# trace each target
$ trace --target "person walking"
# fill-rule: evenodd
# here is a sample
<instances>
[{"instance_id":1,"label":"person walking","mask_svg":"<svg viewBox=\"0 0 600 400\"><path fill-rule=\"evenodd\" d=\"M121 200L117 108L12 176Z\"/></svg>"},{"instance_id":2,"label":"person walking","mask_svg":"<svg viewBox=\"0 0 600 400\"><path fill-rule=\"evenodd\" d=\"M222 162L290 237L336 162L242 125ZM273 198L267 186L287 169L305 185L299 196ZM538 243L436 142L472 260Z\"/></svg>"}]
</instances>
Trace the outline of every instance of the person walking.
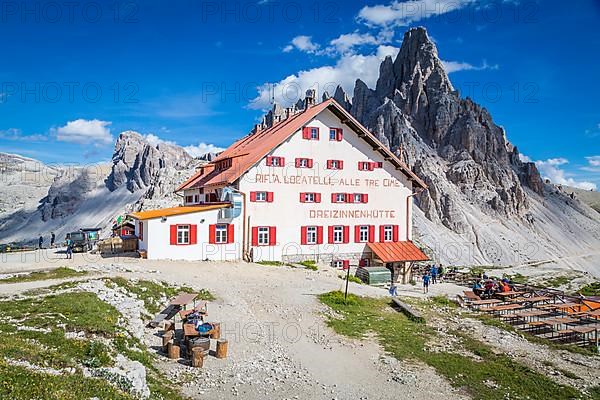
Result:
<instances>
[{"instance_id":1,"label":"person walking","mask_svg":"<svg viewBox=\"0 0 600 400\"><path fill-rule=\"evenodd\" d=\"M428 293L430 281L430 277L429 273L425 273L422 278L423 282L423 292L424 294Z\"/></svg>"},{"instance_id":2,"label":"person walking","mask_svg":"<svg viewBox=\"0 0 600 400\"><path fill-rule=\"evenodd\" d=\"M55 233L53 232L51 232L50 245L51 248L54 248L55 242Z\"/></svg>"},{"instance_id":3,"label":"person walking","mask_svg":"<svg viewBox=\"0 0 600 400\"><path fill-rule=\"evenodd\" d=\"M72 259L72 258L73 249L72 251L73 243L70 237L67 237L66 240L67 247L66 251L67 259Z\"/></svg>"},{"instance_id":4,"label":"person walking","mask_svg":"<svg viewBox=\"0 0 600 400\"><path fill-rule=\"evenodd\" d=\"M432 284L436 284L437 282L437 267L434 265L432 265L431 270L431 282Z\"/></svg>"},{"instance_id":5,"label":"person walking","mask_svg":"<svg viewBox=\"0 0 600 400\"><path fill-rule=\"evenodd\" d=\"M43 243L44 240L42 235L39 236L38 244L38 248L41 249L42 249Z\"/></svg>"}]
</instances>

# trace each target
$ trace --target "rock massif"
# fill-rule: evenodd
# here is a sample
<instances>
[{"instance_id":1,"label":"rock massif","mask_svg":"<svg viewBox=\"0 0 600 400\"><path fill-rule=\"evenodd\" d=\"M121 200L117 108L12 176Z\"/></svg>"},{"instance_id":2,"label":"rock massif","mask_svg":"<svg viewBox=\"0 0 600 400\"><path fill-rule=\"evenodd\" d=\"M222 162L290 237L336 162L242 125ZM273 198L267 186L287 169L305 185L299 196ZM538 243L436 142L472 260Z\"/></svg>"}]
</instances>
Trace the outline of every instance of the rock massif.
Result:
<instances>
[{"instance_id":1,"label":"rock massif","mask_svg":"<svg viewBox=\"0 0 600 400\"><path fill-rule=\"evenodd\" d=\"M590 244L600 245L600 220L584 206L577 204L569 212L553 207L558 194L544 184L534 163L522 162L517 148L508 142L504 129L496 124L487 110L468 98L461 98L450 82L436 48L424 28L414 28L406 32L400 51L395 60L388 56L381 64L376 88L372 89L359 79L356 83L351 104L345 101L348 97L339 87L334 97L387 146L403 158L430 187L417 197L417 204L422 212L417 218L416 228L422 241L429 246L437 249L442 261L468 263L513 264L539 258L560 258L561 254L573 254L576 248L565 246L562 229L566 229ZM440 249L449 245L464 249L450 255ZM535 243L536 252L527 251L527 243Z\"/></svg>"}]
</instances>

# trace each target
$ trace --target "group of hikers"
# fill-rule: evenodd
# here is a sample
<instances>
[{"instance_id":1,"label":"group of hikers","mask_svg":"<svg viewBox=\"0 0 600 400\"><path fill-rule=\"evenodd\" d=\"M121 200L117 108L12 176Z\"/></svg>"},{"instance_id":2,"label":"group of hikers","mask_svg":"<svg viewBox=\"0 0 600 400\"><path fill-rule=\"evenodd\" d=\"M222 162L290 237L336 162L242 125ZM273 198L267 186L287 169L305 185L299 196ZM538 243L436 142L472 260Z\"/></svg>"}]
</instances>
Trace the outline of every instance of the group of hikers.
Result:
<instances>
[{"instance_id":1,"label":"group of hikers","mask_svg":"<svg viewBox=\"0 0 600 400\"><path fill-rule=\"evenodd\" d=\"M430 284L435 284L443 279L444 271L441 263L439 266L433 265L428 266L425 271L422 277L423 287L423 292L424 294L428 293Z\"/></svg>"},{"instance_id":2,"label":"group of hikers","mask_svg":"<svg viewBox=\"0 0 600 400\"><path fill-rule=\"evenodd\" d=\"M482 298L488 298L493 296L494 294L502 292L509 292L514 290L514 287L509 280L510 279L504 278L501 280L490 279L485 275L483 275L483 278L475 280L472 289L474 293Z\"/></svg>"},{"instance_id":3,"label":"group of hikers","mask_svg":"<svg viewBox=\"0 0 600 400\"><path fill-rule=\"evenodd\" d=\"M68 236L66 238L66 256L67 260L72 258L73 250L73 243L72 239ZM56 243L55 244L56 237L55 233L51 231L50 240L50 248L54 248ZM38 241L38 249L43 249L44 239L42 235L40 234Z\"/></svg>"}]
</instances>

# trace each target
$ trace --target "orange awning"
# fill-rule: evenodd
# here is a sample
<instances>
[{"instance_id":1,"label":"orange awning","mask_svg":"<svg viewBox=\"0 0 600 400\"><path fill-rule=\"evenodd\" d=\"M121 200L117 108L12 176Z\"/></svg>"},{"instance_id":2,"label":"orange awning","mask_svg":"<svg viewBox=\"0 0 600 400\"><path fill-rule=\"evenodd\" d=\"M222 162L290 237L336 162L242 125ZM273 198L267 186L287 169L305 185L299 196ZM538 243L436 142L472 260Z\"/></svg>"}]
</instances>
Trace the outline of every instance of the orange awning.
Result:
<instances>
[{"instance_id":1,"label":"orange awning","mask_svg":"<svg viewBox=\"0 0 600 400\"><path fill-rule=\"evenodd\" d=\"M412 261L426 261L430 259L418 248L410 241L403 241L401 242L382 242L368 243L368 247L372 250L376 257L385 263L393 262Z\"/></svg>"},{"instance_id":2,"label":"orange awning","mask_svg":"<svg viewBox=\"0 0 600 400\"><path fill-rule=\"evenodd\" d=\"M225 208L232 206L229 203L225 204L212 204L193 206L184 206L160 209L143 211L128 214L133 218L139 220L145 220L157 218L173 216L192 213L201 212Z\"/></svg>"}]
</instances>

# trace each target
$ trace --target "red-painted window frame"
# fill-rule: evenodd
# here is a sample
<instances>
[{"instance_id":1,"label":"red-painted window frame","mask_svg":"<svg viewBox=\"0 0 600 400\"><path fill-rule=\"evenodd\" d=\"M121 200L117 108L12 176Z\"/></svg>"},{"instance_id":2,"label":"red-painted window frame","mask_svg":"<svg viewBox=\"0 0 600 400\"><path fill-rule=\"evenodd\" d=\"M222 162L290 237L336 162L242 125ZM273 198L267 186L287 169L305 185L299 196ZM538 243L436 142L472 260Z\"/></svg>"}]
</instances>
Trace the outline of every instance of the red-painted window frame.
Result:
<instances>
[{"instance_id":1,"label":"red-painted window frame","mask_svg":"<svg viewBox=\"0 0 600 400\"><path fill-rule=\"evenodd\" d=\"M285 165L285 158L280 156L267 156L266 159L266 164L267 166L276 167L284 167ZM273 160L275 159L279 160L278 161L277 165L273 165Z\"/></svg>"},{"instance_id":2,"label":"red-painted window frame","mask_svg":"<svg viewBox=\"0 0 600 400\"><path fill-rule=\"evenodd\" d=\"M313 192L301 192L299 198L300 202L303 203L320 203L321 201L321 193ZM307 201L306 199L306 195L309 194L313 194L314 196L314 201Z\"/></svg>"},{"instance_id":3,"label":"red-painted window frame","mask_svg":"<svg viewBox=\"0 0 600 400\"><path fill-rule=\"evenodd\" d=\"M361 171L372 171L376 168L377 164L377 162L365 161L359 161L358 164L358 170Z\"/></svg>"},{"instance_id":4,"label":"red-painted window frame","mask_svg":"<svg viewBox=\"0 0 600 400\"><path fill-rule=\"evenodd\" d=\"M296 158L295 161L295 167L298 168L313 168L313 159L311 158ZM302 166L301 164L305 159L306 161L306 166Z\"/></svg>"},{"instance_id":5,"label":"red-painted window frame","mask_svg":"<svg viewBox=\"0 0 600 400\"><path fill-rule=\"evenodd\" d=\"M324 227L320 226L310 225L312 226L302 226L301 229L301 245L315 245L322 244L323 242L323 228ZM309 243L308 240L308 229L311 228L316 228L316 239L315 243Z\"/></svg>"},{"instance_id":6,"label":"red-painted window frame","mask_svg":"<svg viewBox=\"0 0 600 400\"><path fill-rule=\"evenodd\" d=\"M306 126L308 127L303 127L302 132L302 138L306 140L319 140L320 138L320 128L318 127L310 127ZM316 138L312 138L312 129L316 129Z\"/></svg>"},{"instance_id":7,"label":"red-painted window frame","mask_svg":"<svg viewBox=\"0 0 600 400\"><path fill-rule=\"evenodd\" d=\"M274 201L274 192L264 191L251 191L250 194L250 202L266 203L270 203ZM257 194L259 193L265 193L265 200L258 200L257 198Z\"/></svg>"},{"instance_id":8,"label":"red-painted window frame","mask_svg":"<svg viewBox=\"0 0 600 400\"><path fill-rule=\"evenodd\" d=\"M329 130L329 140L332 141L342 141L343 139L343 129L341 128L334 128L330 127ZM332 137L331 133L333 132L331 131L335 131L335 134L333 138Z\"/></svg>"},{"instance_id":9,"label":"red-painted window frame","mask_svg":"<svg viewBox=\"0 0 600 400\"><path fill-rule=\"evenodd\" d=\"M327 160L326 168L328 169L335 170L343 170L343 160L335 160L331 159L333 160ZM334 167L332 163L337 162L338 166L339 167Z\"/></svg>"},{"instance_id":10,"label":"red-painted window frame","mask_svg":"<svg viewBox=\"0 0 600 400\"><path fill-rule=\"evenodd\" d=\"M175 224L170 226L170 245L180 246L184 246L193 245L197 244L197 225L193 224ZM189 226L189 243L178 243L177 236L178 228L181 226Z\"/></svg>"},{"instance_id":11,"label":"red-painted window frame","mask_svg":"<svg viewBox=\"0 0 600 400\"><path fill-rule=\"evenodd\" d=\"M272 226L257 226L252 228L252 246L260 247L275 246L276 244L276 227ZM259 228L268 228L268 244L259 244L258 238Z\"/></svg>"},{"instance_id":12,"label":"red-painted window frame","mask_svg":"<svg viewBox=\"0 0 600 400\"><path fill-rule=\"evenodd\" d=\"M234 243L234 236L235 228L234 224L210 224L209 227L209 243L218 245ZM226 226L226 242L217 242L216 237L217 225L222 225Z\"/></svg>"}]
</instances>

